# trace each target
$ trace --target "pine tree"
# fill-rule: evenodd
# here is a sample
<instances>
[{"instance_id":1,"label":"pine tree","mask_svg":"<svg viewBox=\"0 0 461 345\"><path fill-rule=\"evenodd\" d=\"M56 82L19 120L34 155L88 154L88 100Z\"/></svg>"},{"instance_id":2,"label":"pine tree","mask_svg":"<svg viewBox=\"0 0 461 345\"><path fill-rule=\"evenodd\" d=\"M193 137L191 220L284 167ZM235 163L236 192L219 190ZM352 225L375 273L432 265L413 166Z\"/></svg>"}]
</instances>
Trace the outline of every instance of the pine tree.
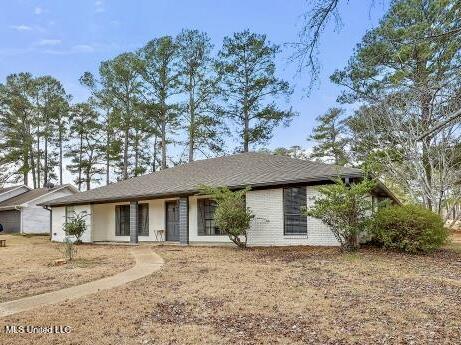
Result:
<instances>
[{"instance_id":1,"label":"pine tree","mask_svg":"<svg viewBox=\"0 0 461 345\"><path fill-rule=\"evenodd\" d=\"M237 125L237 132L242 144L244 153L250 150L250 145L264 144L271 138L274 128L282 124L287 125L295 114L291 109L283 110L278 107L274 100L281 97L287 98L292 92L288 83L276 77L275 57L280 51L279 47L268 42L266 36L251 33L247 30L224 39L223 47L219 53L216 65L217 71L221 79L221 86L225 103L222 109L224 115L232 120Z\"/></svg>"},{"instance_id":2,"label":"pine tree","mask_svg":"<svg viewBox=\"0 0 461 345\"><path fill-rule=\"evenodd\" d=\"M206 155L208 152L215 153L222 152L223 142L221 134L223 130L223 122L219 116L215 100L219 92L217 75L213 75L213 61L211 57L211 51L213 47L207 34L199 32L198 30L183 30L177 37L179 52L181 75L181 89L185 94L187 99L182 107L188 139L188 162L194 161L196 151Z\"/></svg>"},{"instance_id":3,"label":"pine tree","mask_svg":"<svg viewBox=\"0 0 461 345\"><path fill-rule=\"evenodd\" d=\"M321 115L316 118L317 124L308 140L316 142L311 155L311 158L319 158L328 162L343 166L348 162L348 154L346 150L349 140L346 134L347 129L346 124L346 119L344 119L344 110L337 108L330 108L325 114Z\"/></svg>"},{"instance_id":4,"label":"pine tree","mask_svg":"<svg viewBox=\"0 0 461 345\"><path fill-rule=\"evenodd\" d=\"M130 159L132 144L131 140L134 120L139 114L138 105L142 84L137 71L137 67L138 59L134 53L124 53L111 60L102 63L99 71L100 77L101 91L106 99L111 102L112 108L112 124L121 134L123 144L122 153L122 160L119 165L122 179L128 179L131 165Z\"/></svg>"},{"instance_id":5,"label":"pine tree","mask_svg":"<svg viewBox=\"0 0 461 345\"><path fill-rule=\"evenodd\" d=\"M161 169L167 168L167 145L172 141L171 136L179 126L179 108L178 103L173 100L174 96L180 93L180 75L178 55L178 45L172 37L168 36L164 36L150 41L143 48L138 51L139 61L139 72L145 84L144 93L144 103L142 107L144 113L149 120L153 121L160 140L161 154Z\"/></svg>"},{"instance_id":6,"label":"pine tree","mask_svg":"<svg viewBox=\"0 0 461 345\"><path fill-rule=\"evenodd\" d=\"M101 165L104 147L101 147L101 125L98 120L98 114L89 103L78 103L72 107L70 115L70 131L73 141L70 145L69 150L65 156L71 159L71 163L67 167L70 172L77 175L75 181L80 191L82 187L85 183L87 191L91 189L91 183L99 181L99 175L103 173L104 169Z\"/></svg>"},{"instance_id":7,"label":"pine tree","mask_svg":"<svg viewBox=\"0 0 461 345\"><path fill-rule=\"evenodd\" d=\"M2 134L0 140L0 164L3 168L3 182L9 181L16 182L20 180L26 185L29 185L29 173L32 173L33 181L32 185L35 189L37 185L35 170L34 147L33 149L34 138L32 132L33 123L35 114L33 110L32 97L34 82L31 73L21 73L7 76L5 84L0 84L0 131Z\"/></svg>"}]
</instances>

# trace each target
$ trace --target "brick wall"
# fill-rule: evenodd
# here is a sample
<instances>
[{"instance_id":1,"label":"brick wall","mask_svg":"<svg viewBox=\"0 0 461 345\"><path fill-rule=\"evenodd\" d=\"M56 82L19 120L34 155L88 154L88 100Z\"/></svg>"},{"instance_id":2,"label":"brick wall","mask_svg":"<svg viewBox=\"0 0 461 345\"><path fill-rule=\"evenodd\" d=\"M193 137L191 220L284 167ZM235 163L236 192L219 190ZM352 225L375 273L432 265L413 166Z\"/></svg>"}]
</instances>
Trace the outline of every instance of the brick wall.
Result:
<instances>
[{"instance_id":1,"label":"brick wall","mask_svg":"<svg viewBox=\"0 0 461 345\"><path fill-rule=\"evenodd\" d=\"M307 226L307 235L284 235L283 222L283 188L276 189L258 190L248 192L247 197L247 205L253 212L255 216L248 234L248 246L255 246L288 245L309 245L332 246L339 244L327 225L323 224L320 220L314 218L308 217ZM312 199L316 193L315 187L307 186L307 206L311 205L313 201Z\"/></svg>"}]
</instances>

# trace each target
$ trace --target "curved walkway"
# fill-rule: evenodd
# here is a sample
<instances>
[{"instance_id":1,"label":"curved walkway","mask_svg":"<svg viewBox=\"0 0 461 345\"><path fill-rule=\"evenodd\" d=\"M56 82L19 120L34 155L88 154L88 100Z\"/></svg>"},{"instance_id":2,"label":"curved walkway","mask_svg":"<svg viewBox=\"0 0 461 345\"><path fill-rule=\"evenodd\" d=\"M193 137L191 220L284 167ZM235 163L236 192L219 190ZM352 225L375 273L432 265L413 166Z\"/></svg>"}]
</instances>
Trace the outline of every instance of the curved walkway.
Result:
<instances>
[{"instance_id":1,"label":"curved walkway","mask_svg":"<svg viewBox=\"0 0 461 345\"><path fill-rule=\"evenodd\" d=\"M160 270L164 262L162 258L157 254L153 252L151 247L142 247L133 248L131 252L135 258L136 262L135 266L127 270L112 276L83 284L59 290L23 298L3 303L0 304L0 317L6 316L33 309L42 306L75 299L98 292L99 291L116 287L138 279Z\"/></svg>"}]
</instances>

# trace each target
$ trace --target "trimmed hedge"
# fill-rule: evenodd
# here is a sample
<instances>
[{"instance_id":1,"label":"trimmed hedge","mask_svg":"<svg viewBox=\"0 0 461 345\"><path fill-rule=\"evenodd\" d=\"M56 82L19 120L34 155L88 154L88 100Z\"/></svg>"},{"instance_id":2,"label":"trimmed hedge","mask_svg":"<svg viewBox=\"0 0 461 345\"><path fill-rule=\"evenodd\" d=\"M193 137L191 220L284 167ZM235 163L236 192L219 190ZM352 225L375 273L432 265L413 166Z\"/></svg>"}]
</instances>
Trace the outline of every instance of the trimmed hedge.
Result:
<instances>
[{"instance_id":1,"label":"trimmed hedge","mask_svg":"<svg viewBox=\"0 0 461 345\"><path fill-rule=\"evenodd\" d=\"M373 218L371 226L371 231L376 242L387 248L395 249L410 253L426 253L439 248L446 243L448 236L448 231L444 226L443 221L440 216L423 207L415 205L407 205L403 206L390 206L379 209Z\"/></svg>"}]
</instances>

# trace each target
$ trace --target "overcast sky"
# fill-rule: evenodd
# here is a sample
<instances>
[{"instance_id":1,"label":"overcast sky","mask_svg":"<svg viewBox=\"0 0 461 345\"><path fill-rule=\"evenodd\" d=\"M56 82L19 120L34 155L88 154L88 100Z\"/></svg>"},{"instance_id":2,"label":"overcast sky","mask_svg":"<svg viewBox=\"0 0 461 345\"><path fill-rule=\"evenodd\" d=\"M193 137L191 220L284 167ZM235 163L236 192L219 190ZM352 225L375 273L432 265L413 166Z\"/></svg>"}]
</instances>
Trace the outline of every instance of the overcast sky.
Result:
<instances>
[{"instance_id":1,"label":"overcast sky","mask_svg":"<svg viewBox=\"0 0 461 345\"><path fill-rule=\"evenodd\" d=\"M163 35L175 35L183 28L195 28L208 33L217 49L221 46L222 40L225 36L248 28L255 33L265 33L273 43L282 44L295 41L307 2L303 0L261 0L204 1L181 0L107 1L52 1L0 0L0 80L4 81L7 74L27 71L37 75L49 74L62 81L67 91L73 95L75 101L83 101L87 95L86 90L78 84L78 79L84 71L96 72L101 61L111 58L120 53L141 47L150 39ZM361 1L348 1L342 11L344 25L340 32L334 32L333 27L329 28L322 38L321 53L322 71L319 84L307 98L303 89L308 84L303 76L296 76L296 67L287 63L286 58L290 52L286 50L278 60L278 74L296 87L290 103L299 114L290 127L278 129L268 147L299 145L307 148L312 145L305 141L314 124L314 118L334 105L340 90L329 81L329 75L337 68L343 67L366 31L375 26L385 11L382 5L371 9Z\"/></svg>"}]
</instances>

